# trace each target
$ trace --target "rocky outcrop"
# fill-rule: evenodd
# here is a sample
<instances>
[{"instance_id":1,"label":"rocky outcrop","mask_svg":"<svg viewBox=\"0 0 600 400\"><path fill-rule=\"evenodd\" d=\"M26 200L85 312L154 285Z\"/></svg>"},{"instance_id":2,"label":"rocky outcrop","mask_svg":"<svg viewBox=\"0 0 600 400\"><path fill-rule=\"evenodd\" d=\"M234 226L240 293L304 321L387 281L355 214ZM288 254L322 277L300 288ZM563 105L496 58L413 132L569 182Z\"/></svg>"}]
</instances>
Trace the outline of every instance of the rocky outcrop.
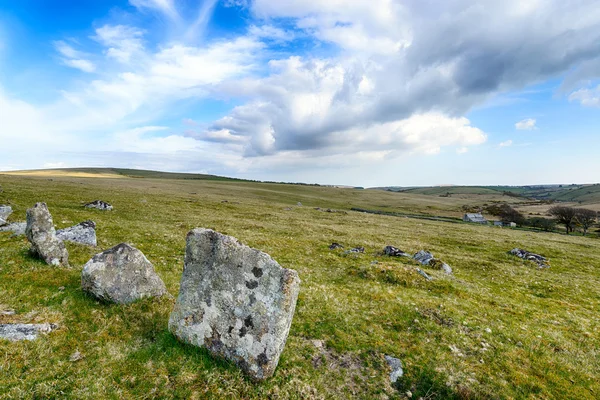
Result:
<instances>
[{"instance_id":1,"label":"rocky outcrop","mask_svg":"<svg viewBox=\"0 0 600 400\"><path fill-rule=\"evenodd\" d=\"M56 237L52 217L45 203L36 203L35 206L27 210L27 216L26 235L31 244L31 253L43 259L47 264L55 266L64 265L68 265L68 253L62 241Z\"/></svg>"},{"instance_id":2,"label":"rocky outcrop","mask_svg":"<svg viewBox=\"0 0 600 400\"><path fill-rule=\"evenodd\" d=\"M94 208L96 209L108 211L113 210L113 206L110 204L101 200L95 200L95 201L85 204L84 207L89 208Z\"/></svg>"},{"instance_id":3,"label":"rocky outcrop","mask_svg":"<svg viewBox=\"0 0 600 400\"><path fill-rule=\"evenodd\" d=\"M12 209L10 206L6 205L0 205L0 226L7 224L8 217L12 214Z\"/></svg>"},{"instance_id":4,"label":"rocky outcrop","mask_svg":"<svg viewBox=\"0 0 600 400\"><path fill-rule=\"evenodd\" d=\"M296 271L283 268L267 254L242 244L232 237L207 229L195 229L188 233L184 269L178 298L169 320L169 329L176 337L184 342L207 348L213 354L232 361L254 380L264 380L273 374L285 345L295 309L300 282Z\"/></svg>"},{"instance_id":5,"label":"rocky outcrop","mask_svg":"<svg viewBox=\"0 0 600 400\"><path fill-rule=\"evenodd\" d=\"M532 253L523 249L515 248L509 252L509 253L525 260L529 260L537 264L541 268L549 268L550 266L548 259L538 254Z\"/></svg>"},{"instance_id":6,"label":"rocky outcrop","mask_svg":"<svg viewBox=\"0 0 600 400\"><path fill-rule=\"evenodd\" d=\"M384 249L384 254L395 257L412 257L407 253L393 246L386 246Z\"/></svg>"},{"instance_id":7,"label":"rocky outcrop","mask_svg":"<svg viewBox=\"0 0 600 400\"><path fill-rule=\"evenodd\" d=\"M141 251L125 243L122 243L110 249L96 255L85 264L82 271L82 286L83 290L104 301L122 304L128 304L146 297L158 297L166 294L166 288L163 282L156 273L153 266L147 259Z\"/></svg>"},{"instance_id":8,"label":"rocky outcrop","mask_svg":"<svg viewBox=\"0 0 600 400\"><path fill-rule=\"evenodd\" d=\"M57 325L45 323L46 324L0 324L0 339L3 339L11 341L34 340L41 334L47 333L57 328Z\"/></svg>"},{"instance_id":9,"label":"rocky outcrop","mask_svg":"<svg viewBox=\"0 0 600 400\"><path fill-rule=\"evenodd\" d=\"M440 260L435 258L432 253L422 250L418 251L413 257L416 261L423 265L429 266L429 267L442 270L447 274L452 274L452 270L450 266Z\"/></svg>"},{"instance_id":10,"label":"rocky outcrop","mask_svg":"<svg viewBox=\"0 0 600 400\"><path fill-rule=\"evenodd\" d=\"M335 242L333 243L329 246L330 251L331 250L342 249L345 247L340 244Z\"/></svg>"},{"instance_id":11,"label":"rocky outcrop","mask_svg":"<svg viewBox=\"0 0 600 400\"><path fill-rule=\"evenodd\" d=\"M27 223L25 222L17 222L6 225L0 227L0 232L12 232L14 237L15 236L25 235Z\"/></svg>"},{"instance_id":12,"label":"rocky outcrop","mask_svg":"<svg viewBox=\"0 0 600 400\"><path fill-rule=\"evenodd\" d=\"M89 220L81 223L72 227L61 229L56 232L57 237L62 240L92 246L97 246L96 229L95 231L96 225L93 221Z\"/></svg>"}]
</instances>

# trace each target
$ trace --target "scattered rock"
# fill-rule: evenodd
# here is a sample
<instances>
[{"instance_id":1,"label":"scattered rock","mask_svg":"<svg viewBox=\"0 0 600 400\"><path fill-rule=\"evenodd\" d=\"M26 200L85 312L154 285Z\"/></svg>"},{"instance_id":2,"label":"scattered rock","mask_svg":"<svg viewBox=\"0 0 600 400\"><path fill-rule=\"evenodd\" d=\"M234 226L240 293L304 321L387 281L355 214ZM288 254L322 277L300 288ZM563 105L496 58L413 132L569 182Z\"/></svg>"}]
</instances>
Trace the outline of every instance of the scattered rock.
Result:
<instances>
[{"instance_id":1,"label":"scattered rock","mask_svg":"<svg viewBox=\"0 0 600 400\"><path fill-rule=\"evenodd\" d=\"M47 323L43 324L0 324L0 339L5 339L10 341L31 340L35 340L39 334L47 333L57 328L56 324L50 324Z\"/></svg>"},{"instance_id":2,"label":"scattered rock","mask_svg":"<svg viewBox=\"0 0 600 400\"><path fill-rule=\"evenodd\" d=\"M429 266L433 268L442 270L447 274L452 274L452 270L450 266L440 260L435 258L432 253L422 250L418 251L413 257L415 260L423 265Z\"/></svg>"},{"instance_id":3,"label":"scattered rock","mask_svg":"<svg viewBox=\"0 0 600 400\"><path fill-rule=\"evenodd\" d=\"M433 280L432 279L432 277L431 277L423 271L421 269L417 268L416 271L426 279L429 281Z\"/></svg>"},{"instance_id":4,"label":"scattered rock","mask_svg":"<svg viewBox=\"0 0 600 400\"><path fill-rule=\"evenodd\" d=\"M299 203L298 201L297 206L302 207L302 203L300 201Z\"/></svg>"},{"instance_id":5,"label":"scattered rock","mask_svg":"<svg viewBox=\"0 0 600 400\"><path fill-rule=\"evenodd\" d=\"M85 204L84 207L89 208L93 208L101 210L109 211L113 209L113 206L110 204L101 200L95 200L95 201Z\"/></svg>"},{"instance_id":6,"label":"scattered rock","mask_svg":"<svg viewBox=\"0 0 600 400\"><path fill-rule=\"evenodd\" d=\"M63 291L66 289L65 286L61 286L57 289L62 292Z\"/></svg>"},{"instance_id":7,"label":"scattered rock","mask_svg":"<svg viewBox=\"0 0 600 400\"><path fill-rule=\"evenodd\" d=\"M385 359L391 369L390 378L391 383L396 383L399 378L403 376L402 361L397 358L386 355L385 354Z\"/></svg>"},{"instance_id":8,"label":"scattered rock","mask_svg":"<svg viewBox=\"0 0 600 400\"><path fill-rule=\"evenodd\" d=\"M489 328L485 328L485 332L488 333L492 333L492 330Z\"/></svg>"},{"instance_id":9,"label":"scattered rock","mask_svg":"<svg viewBox=\"0 0 600 400\"><path fill-rule=\"evenodd\" d=\"M6 225L8 217L12 214L12 209L10 206L6 205L0 205L0 226Z\"/></svg>"},{"instance_id":10,"label":"scattered rock","mask_svg":"<svg viewBox=\"0 0 600 400\"><path fill-rule=\"evenodd\" d=\"M290 207L285 207L284 210L287 211L292 211L292 208Z\"/></svg>"},{"instance_id":11,"label":"scattered rock","mask_svg":"<svg viewBox=\"0 0 600 400\"><path fill-rule=\"evenodd\" d=\"M56 232L57 237L62 240L86 245L95 246L97 245L96 230L95 231L96 225L93 221L89 220L81 223L72 227L61 229Z\"/></svg>"},{"instance_id":12,"label":"scattered rock","mask_svg":"<svg viewBox=\"0 0 600 400\"><path fill-rule=\"evenodd\" d=\"M389 256L398 257L412 257L407 253L393 246L386 246L384 249L384 253Z\"/></svg>"},{"instance_id":13,"label":"scattered rock","mask_svg":"<svg viewBox=\"0 0 600 400\"><path fill-rule=\"evenodd\" d=\"M46 203L36 203L35 206L27 210L27 216L26 235L31 244L31 253L43 259L47 264L55 266L61 265L68 266L68 253L62 240L57 238L54 227L52 217L47 207Z\"/></svg>"},{"instance_id":14,"label":"scattered rock","mask_svg":"<svg viewBox=\"0 0 600 400\"><path fill-rule=\"evenodd\" d=\"M191 344L205 347L212 353L232 361L254 380L264 380L273 374L285 345L294 313L300 282L296 271L283 268L267 254L242 244L236 239L211 230L198 228L188 233L184 271L182 276L179 296L169 319L169 329L178 339Z\"/></svg>"},{"instance_id":15,"label":"scattered rock","mask_svg":"<svg viewBox=\"0 0 600 400\"><path fill-rule=\"evenodd\" d=\"M549 268L550 264L546 257L539 255L522 249L516 248L512 250L509 253L523 259L531 261L537 264L541 268Z\"/></svg>"},{"instance_id":16,"label":"scattered rock","mask_svg":"<svg viewBox=\"0 0 600 400\"><path fill-rule=\"evenodd\" d=\"M4 310L0 310L0 315L9 316L11 316L16 314L16 311L13 309L8 309Z\"/></svg>"},{"instance_id":17,"label":"scattered rock","mask_svg":"<svg viewBox=\"0 0 600 400\"><path fill-rule=\"evenodd\" d=\"M101 253L97 254L84 265L82 273L82 286L83 290L102 300L122 304L128 304L146 297L159 297L167 293L164 283L156 273L153 266L147 259L141 251L125 243L122 243Z\"/></svg>"},{"instance_id":18,"label":"scattered rock","mask_svg":"<svg viewBox=\"0 0 600 400\"><path fill-rule=\"evenodd\" d=\"M334 242L335 243L332 243L329 247L330 250L341 249L345 248L344 247L338 243Z\"/></svg>"},{"instance_id":19,"label":"scattered rock","mask_svg":"<svg viewBox=\"0 0 600 400\"><path fill-rule=\"evenodd\" d=\"M27 223L25 222L17 222L6 225L0 227L0 232L12 232L14 236L18 236L25 235Z\"/></svg>"},{"instance_id":20,"label":"scattered rock","mask_svg":"<svg viewBox=\"0 0 600 400\"><path fill-rule=\"evenodd\" d=\"M76 351L71 355L69 360L72 362L75 362L80 360L84 358L84 356L78 351Z\"/></svg>"},{"instance_id":21,"label":"scattered rock","mask_svg":"<svg viewBox=\"0 0 600 400\"><path fill-rule=\"evenodd\" d=\"M365 250L364 247L357 247L345 251L344 254L359 253L364 253Z\"/></svg>"}]
</instances>

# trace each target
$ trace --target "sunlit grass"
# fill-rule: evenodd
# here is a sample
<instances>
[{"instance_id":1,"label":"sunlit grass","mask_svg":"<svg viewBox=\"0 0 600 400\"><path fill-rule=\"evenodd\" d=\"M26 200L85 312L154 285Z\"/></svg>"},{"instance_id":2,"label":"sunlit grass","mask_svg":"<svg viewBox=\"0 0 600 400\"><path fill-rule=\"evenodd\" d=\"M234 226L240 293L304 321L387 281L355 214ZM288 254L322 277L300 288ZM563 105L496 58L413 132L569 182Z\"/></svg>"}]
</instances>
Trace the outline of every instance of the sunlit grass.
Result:
<instances>
[{"instance_id":1,"label":"sunlit grass","mask_svg":"<svg viewBox=\"0 0 600 400\"><path fill-rule=\"evenodd\" d=\"M16 309L17 315L0 315L0 322L57 322L61 328L33 342L0 343L0 398L350 398L396 398L410 390L415 398L597 398L600 394L600 313L600 241L596 239L358 213L326 213L313 207L344 209L359 207L418 213L433 213L429 207L458 215L462 202L422 202L421 197L373 191L250 183L145 179L91 179L72 177L43 178L0 176L0 203L9 203L15 211L11 220L24 220L25 210L37 201L46 201L59 229L91 218L98 224L98 249L68 244L72 268L53 268L29 256L27 239L0 232L0 309ZM167 329L168 316L177 294L182 269L186 233L193 227L213 228L271 254L284 267L296 269L302 280L300 296L288 342L274 378L260 384L252 383L230 364L212 358L207 352L177 342ZM80 286L81 267L94 253L125 241L144 251L167 286L170 296L123 306L101 304L82 292ZM394 259L380 254L386 244L413 253L424 248L453 267L455 274L449 278L439 271L423 268L435 280L428 282L415 272L416 265L408 259ZM548 256L553 266L545 271L506 253L516 246ZM405 373L397 389L388 385L383 353L402 359ZM111 212L84 209L81 204L96 199L108 200L116 209ZM349 255L327 249L333 241L348 247L365 246L365 254ZM310 340L325 340L331 364L317 362L321 356ZM68 359L77 350L85 357L73 363Z\"/></svg>"}]
</instances>

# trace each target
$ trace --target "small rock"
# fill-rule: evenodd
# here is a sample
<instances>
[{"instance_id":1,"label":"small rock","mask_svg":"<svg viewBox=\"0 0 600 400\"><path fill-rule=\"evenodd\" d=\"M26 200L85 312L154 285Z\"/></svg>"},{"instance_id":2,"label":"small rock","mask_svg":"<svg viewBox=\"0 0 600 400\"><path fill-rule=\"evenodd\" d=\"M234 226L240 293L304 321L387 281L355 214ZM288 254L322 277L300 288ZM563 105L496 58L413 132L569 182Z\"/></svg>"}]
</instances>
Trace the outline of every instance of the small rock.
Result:
<instances>
[{"instance_id":1,"label":"small rock","mask_svg":"<svg viewBox=\"0 0 600 400\"><path fill-rule=\"evenodd\" d=\"M407 391L405 394L407 398L412 398L413 395L411 391Z\"/></svg>"},{"instance_id":2,"label":"small rock","mask_svg":"<svg viewBox=\"0 0 600 400\"><path fill-rule=\"evenodd\" d=\"M0 324L0 339L5 339L11 341L31 340L35 340L40 334L47 333L57 328L57 325L46 323L44 324Z\"/></svg>"},{"instance_id":3,"label":"small rock","mask_svg":"<svg viewBox=\"0 0 600 400\"><path fill-rule=\"evenodd\" d=\"M357 253L364 253L365 250L364 247L357 247L345 251L344 254Z\"/></svg>"},{"instance_id":4,"label":"small rock","mask_svg":"<svg viewBox=\"0 0 600 400\"><path fill-rule=\"evenodd\" d=\"M285 207L284 210L287 211L292 211L292 208L290 207Z\"/></svg>"},{"instance_id":5,"label":"small rock","mask_svg":"<svg viewBox=\"0 0 600 400\"><path fill-rule=\"evenodd\" d=\"M105 210L108 211L113 210L113 206L110 204L101 200L96 200L91 202L84 205L84 207L89 208L93 208L101 210Z\"/></svg>"},{"instance_id":6,"label":"small rock","mask_svg":"<svg viewBox=\"0 0 600 400\"><path fill-rule=\"evenodd\" d=\"M96 255L85 264L82 271L82 286L83 290L102 300L122 304L128 304L146 297L159 297L167 293L164 283L156 273L153 266L147 259L141 251L125 243L122 243L110 249Z\"/></svg>"},{"instance_id":7,"label":"small rock","mask_svg":"<svg viewBox=\"0 0 600 400\"><path fill-rule=\"evenodd\" d=\"M487 333L492 333L492 330L490 328L486 328L485 331Z\"/></svg>"},{"instance_id":8,"label":"small rock","mask_svg":"<svg viewBox=\"0 0 600 400\"><path fill-rule=\"evenodd\" d=\"M25 235L27 223L25 222L14 222L16 223L7 224L9 225L0 226L0 232L12 232L14 237L15 236L20 236Z\"/></svg>"},{"instance_id":9,"label":"small rock","mask_svg":"<svg viewBox=\"0 0 600 400\"><path fill-rule=\"evenodd\" d=\"M509 253L525 260L531 261L537 264L541 268L549 268L550 264L546 257L539 255L522 249L516 248L509 252Z\"/></svg>"},{"instance_id":10,"label":"small rock","mask_svg":"<svg viewBox=\"0 0 600 400\"><path fill-rule=\"evenodd\" d=\"M16 314L16 311L13 309L9 309L5 310L1 310L0 312L0 315L11 316Z\"/></svg>"},{"instance_id":11,"label":"small rock","mask_svg":"<svg viewBox=\"0 0 600 400\"><path fill-rule=\"evenodd\" d=\"M430 261L434 259L434 256L429 252L422 250L418 251L413 257L416 261L424 265L429 265Z\"/></svg>"},{"instance_id":12,"label":"small rock","mask_svg":"<svg viewBox=\"0 0 600 400\"><path fill-rule=\"evenodd\" d=\"M422 250L418 251L413 257L415 260L423 265L442 270L447 274L452 274L452 270L450 266L440 260L435 258L432 253Z\"/></svg>"},{"instance_id":13,"label":"small rock","mask_svg":"<svg viewBox=\"0 0 600 400\"><path fill-rule=\"evenodd\" d=\"M206 348L213 354L232 361L254 380L263 380L273 375L286 342L294 313L300 285L300 279L295 271L283 268L267 254L242 244L236 239L211 230L198 228L188 232L185 261L178 299L169 319L169 330L181 341Z\"/></svg>"},{"instance_id":14,"label":"small rock","mask_svg":"<svg viewBox=\"0 0 600 400\"><path fill-rule=\"evenodd\" d=\"M62 240L92 246L97 246L96 229L95 231L96 225L93 221L89 220L81 223L77 225L67 228L58 230L56 233L57 237Z\"/></svg>"},{"instance_id":15,"label":"small rock","mask_svg":"<svg viewBox=\"0 0 600 400\"><path fill-rule=\"evenodd\" d=\"M57 289L62 292L63 291L66 289L65 286L61 286Z\"/></svg>"},{"instance_id":16,"label":"small rock","mask_svg":"<svg viewBox=\"0 0 600 400\"><path fill-rule=\"evenodd\" d=\"M70 360L71 362L75 362L80 360L84 358L82 354L78 351L76 351L70 356Z\"/></svg>"},{"instance_id":17,"label":"small rock","mask_svg":"<svg viewBox=\"0 0 600 400\"><path fill-rule=\"evenodd\" d=\"M299 203L298 201L297 206L302 207L302 203L300 201Z\"/></svg>"},{"instance_id":18,"label":"small rock","mask_svg":"<svg viewBox=\"0 0 600 400\"><path fill-rule=\"evenodd\" d=\"M47 264L55 266L63 265L68 267L68 253L63 242L57 237L53 223L52 217L47 207L46 203L36 203L35 206L27 210L27 218L26 235L31 244L31 253L43 259Z\"/></svg>"},{"instance_id":19,"label":"small rock","mask_svg":"<svg viewBox=\"0 0 600 400\"><path fill-rule=\"evenodd\" d=\"M430 281L434 278L431 277L423 271L421 269L417 268L416 271L426 279L429 281Z\"/></svg>"},{"instance_id":20,"label":"small rock","mask_svg":"<svg viewBox=\"0 0 600 400\"><path fill-rule=\"evenodd\" d=\"M390 378L391 383L396 383L399 378L403 376L402 361L397 358L386 355L385 354L385 359L391 369Z\"/></svg>"},{"instance_id":21,"label":"small rock","mask_svg":"<svg viewBox=\"0 0 600 400\"><path fill-rule=\"evenodd\" d=\"M344 247L338 243L334 243L336 242L332 243L329 247L330 250L341 249L345 248Z\"/></svg>"},{"instance_id":22,"label":"small rock","mask_svg":"<svg viewBox=\"0 0 600 400\"><path fill-rule=\"evenodd\" d=\"M12 209L10 206L6 205L0 205L0 226L7 224L7 220L8 218L12 213Z\"/></svg>"},{"instance_id":23,"label":"small rock","mask_svg":"<svg viewBox=\"0 0 600 400\"><path fill-rule=\"evenodd\" d=\"M410 257L410 255L399 249L393 246L386 246L384 249L384 253L389 256L398 257Z\"/></svg>"}]
</instances>

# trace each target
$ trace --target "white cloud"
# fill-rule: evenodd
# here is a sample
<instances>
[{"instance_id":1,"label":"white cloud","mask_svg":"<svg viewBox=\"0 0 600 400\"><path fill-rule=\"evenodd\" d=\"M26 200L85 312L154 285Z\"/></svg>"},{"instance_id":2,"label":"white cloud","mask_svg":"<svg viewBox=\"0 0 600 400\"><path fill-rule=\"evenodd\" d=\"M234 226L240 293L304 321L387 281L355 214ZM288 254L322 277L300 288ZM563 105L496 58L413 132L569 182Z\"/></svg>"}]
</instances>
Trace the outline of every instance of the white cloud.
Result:
<instances>
[{"instance_id":1,"label":"white cloud","mask_svg":"<svg viewBox=\"0 0 600 400\"><path fill-rule=\"evenodd\" d=\"M530 119L525 119L516 123L514 127L518 130L533 130L537 129L536 123L536 119L528 118Z\"/></svg>"},{"instance_id":2,"label":"white cloud","mask_svg":"<svg viewBox=\"0 0 600 400\"><path fill-rule=\"evenodd\" d=\"M81 71L90 73L95 71L96 67L94 63L89 60L84 58L84 53L76 50L74 48L63 41L55 41L54 44L56 50L63 56L62 61L63 64L70 67L81 70Z\"/></svg>"},{"instance_id":3,"label":"white cloud","mask_svg":"<svg viewBox=\"0 0 600 400\"><path fill-rule=\"evenodd\" d=\"M176 9L174 0L129 0L129 3L135 7L142 10L147 9L158 11L173 20L179 20L180 17Z\"/></svg>"},{"instance_id":4,"label":"white cloud","mask_svg":"<svg viewBox=\"0 0 600 400\"><path fill-rule=\"evenodd\" d=\"M95 30L96 34L93 38L107 48L105 54L109 57L123 63L128 63L133 55L143 55L143 47L142 38L144 34L143 30L133 27L121 25L105 25Z\"/></svg>"},{"instance_id":5,"label":"white cloud","mask_svg":"<svg viewBox=\"0 0 600 400\"><path fill-rule=\"evenodd\" d=\"M569 101L578 101L582 105L588 107L600 107L600 84L594 88L583 88L576 91L572 93L569 97Z\"/></svg>"},{"instance_id":6,"label":"white cloud","mask_svg":"<svg viewBox=\"0 0 600 400\"><path fill-rule=\"evenodd\" d=\"M499 147L508 147L512 146L513 142L512 140L509 140L499 143Z\"/></svg>"}]
</instances>

